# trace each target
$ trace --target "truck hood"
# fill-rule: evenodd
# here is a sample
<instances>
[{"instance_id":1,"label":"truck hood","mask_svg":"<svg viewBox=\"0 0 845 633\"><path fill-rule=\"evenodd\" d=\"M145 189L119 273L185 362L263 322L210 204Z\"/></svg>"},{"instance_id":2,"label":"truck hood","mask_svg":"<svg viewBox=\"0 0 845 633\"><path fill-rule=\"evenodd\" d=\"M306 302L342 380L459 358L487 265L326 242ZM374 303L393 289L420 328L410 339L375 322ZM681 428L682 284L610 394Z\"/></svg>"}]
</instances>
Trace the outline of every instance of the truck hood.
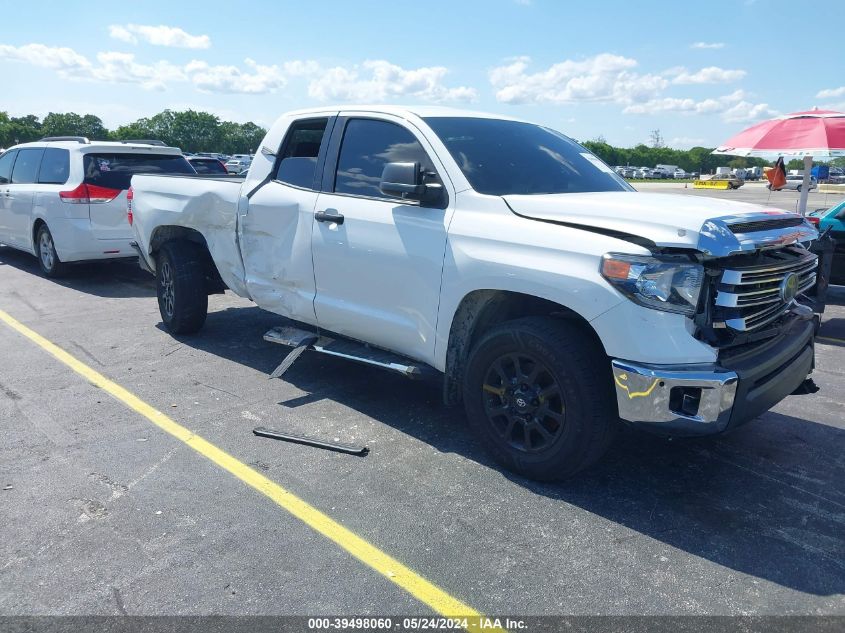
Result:
<instances>
[{"instance_id":1,"label":"truck hood","mask_svg":"<svg viewBox=\"0 0 845 633\"><path fill-rule=\"evenodd\" d=\"M504 196L505 202L516 215L529 219L564 225L613 236L651 248L671 248L694 249L710 256L721 257L736 253L776 247L814 239L819 235L812 225L796 213L758 205L713 198L674 194L627 192L597 192L591 193Z\"/></svg>"}]
</instances>

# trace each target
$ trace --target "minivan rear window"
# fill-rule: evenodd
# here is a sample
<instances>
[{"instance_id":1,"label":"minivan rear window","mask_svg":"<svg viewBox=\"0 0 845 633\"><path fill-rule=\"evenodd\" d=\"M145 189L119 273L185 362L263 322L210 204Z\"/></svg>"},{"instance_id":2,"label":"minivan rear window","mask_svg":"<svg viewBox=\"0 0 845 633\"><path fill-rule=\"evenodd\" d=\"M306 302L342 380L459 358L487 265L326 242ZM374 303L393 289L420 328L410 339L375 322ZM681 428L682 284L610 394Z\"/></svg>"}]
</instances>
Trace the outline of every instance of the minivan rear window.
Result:
<instances>
[{"instance_id":1,"label":"minivan rear window","mask_svg":"<svg viewBox=\"0 0 845 633\"><path fill-rule=\"evenodd\" d=\"M129 188L132 176L136 174L195 174L196 172L182 155L169 155L118 153L92 153L84 155L84 183L114 189L125 190Z\"/></svg>"}]
</instances>

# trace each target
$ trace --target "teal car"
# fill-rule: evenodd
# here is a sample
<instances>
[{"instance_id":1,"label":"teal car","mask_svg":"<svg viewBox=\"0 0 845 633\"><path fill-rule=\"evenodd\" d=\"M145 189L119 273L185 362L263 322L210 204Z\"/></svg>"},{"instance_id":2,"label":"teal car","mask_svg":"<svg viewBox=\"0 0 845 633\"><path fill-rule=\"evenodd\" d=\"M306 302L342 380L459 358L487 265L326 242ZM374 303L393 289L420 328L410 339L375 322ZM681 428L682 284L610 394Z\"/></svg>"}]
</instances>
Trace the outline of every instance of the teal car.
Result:
<instances>
[{"instance_id":1,"label":"teal car","mask_svg":"<svg viewBox=\"0 0 845 633\"><path fill-rule=\"evenodd\" d=\"M807 219L818 226L820 233L831 228L831 235L836 241L830 283L841 285L845 285L845 199L838 204L828 209L818 209L808 214Z\"/></svg>"}]
</instances>

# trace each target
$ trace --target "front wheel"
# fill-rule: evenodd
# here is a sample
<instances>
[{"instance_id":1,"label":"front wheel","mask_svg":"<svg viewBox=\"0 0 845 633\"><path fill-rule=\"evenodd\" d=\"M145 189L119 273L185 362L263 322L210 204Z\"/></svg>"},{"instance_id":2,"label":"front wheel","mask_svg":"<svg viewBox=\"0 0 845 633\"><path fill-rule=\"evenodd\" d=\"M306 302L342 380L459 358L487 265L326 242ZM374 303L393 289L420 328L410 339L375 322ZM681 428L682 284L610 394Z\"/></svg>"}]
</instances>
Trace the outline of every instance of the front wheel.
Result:
<instances>
[{"instance_id":1,"label":"front wheel","mask_svg":"<svg viewBox=\"0 0 845 633\"><path fill-rule=\"evenodd\" d=\"M503 323L485 334L470 353L463 382L463 397L469 423L495 460L510 470L536 480L560 480L571 476L598 460L609 445L617 426L617 415L609 362L604 352L580 326L551 318L531 317Z\"/></svg>"},{"instance_id":2,"label":"front wheel","mask_svg":"<svg viewBox=\"0 0 845 633\"><path fill-rule=\"evenodd\" d=\"M57 254L51 233L46 224L42 224L37 233L36 238L36 250L40 267L43 273L48 277L53 278L57 278L62 276L66 273L67 265L61 262Z\"/></svg>"},{"instance_id":3,"label":"front wheel","mask_svg":"<svg viewBox=\"0 0 845 633\"><path fill-rule=\"evenodd\" d=\"M200 246L191 241L167 242L158 253L156 268L156 283L159 308L162 320L169 331L174 334L191 334L201 329L207 317L208 297L206 290L203 253Z\"/></svg>"}]
</instances>

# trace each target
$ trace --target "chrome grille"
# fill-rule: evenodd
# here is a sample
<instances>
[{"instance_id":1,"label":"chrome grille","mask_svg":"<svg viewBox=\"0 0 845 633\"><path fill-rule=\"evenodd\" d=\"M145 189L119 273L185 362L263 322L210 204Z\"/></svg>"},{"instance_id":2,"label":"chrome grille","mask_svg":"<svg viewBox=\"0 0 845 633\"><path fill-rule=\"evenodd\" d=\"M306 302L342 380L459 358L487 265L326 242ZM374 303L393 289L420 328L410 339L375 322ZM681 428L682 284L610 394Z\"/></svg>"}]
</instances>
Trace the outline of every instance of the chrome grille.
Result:
<instances>
[{"instance_id":1,"label":"chrome grille","mask_svg":"<svg viewBox=\"0 0 845 633\"><path fill-rule=\"evenodd\" d=\"M761 255L753 265L729 265L718 277L715 296L714 327L728 328L739 331L751 331L769 324L788 312L794 301L794 297L812 288L816 281L817 256L800 247L795 246L776 251L771 251ZM794 275L794 279L787 282L787 278Z\"/></svg>"}]
</instances>

